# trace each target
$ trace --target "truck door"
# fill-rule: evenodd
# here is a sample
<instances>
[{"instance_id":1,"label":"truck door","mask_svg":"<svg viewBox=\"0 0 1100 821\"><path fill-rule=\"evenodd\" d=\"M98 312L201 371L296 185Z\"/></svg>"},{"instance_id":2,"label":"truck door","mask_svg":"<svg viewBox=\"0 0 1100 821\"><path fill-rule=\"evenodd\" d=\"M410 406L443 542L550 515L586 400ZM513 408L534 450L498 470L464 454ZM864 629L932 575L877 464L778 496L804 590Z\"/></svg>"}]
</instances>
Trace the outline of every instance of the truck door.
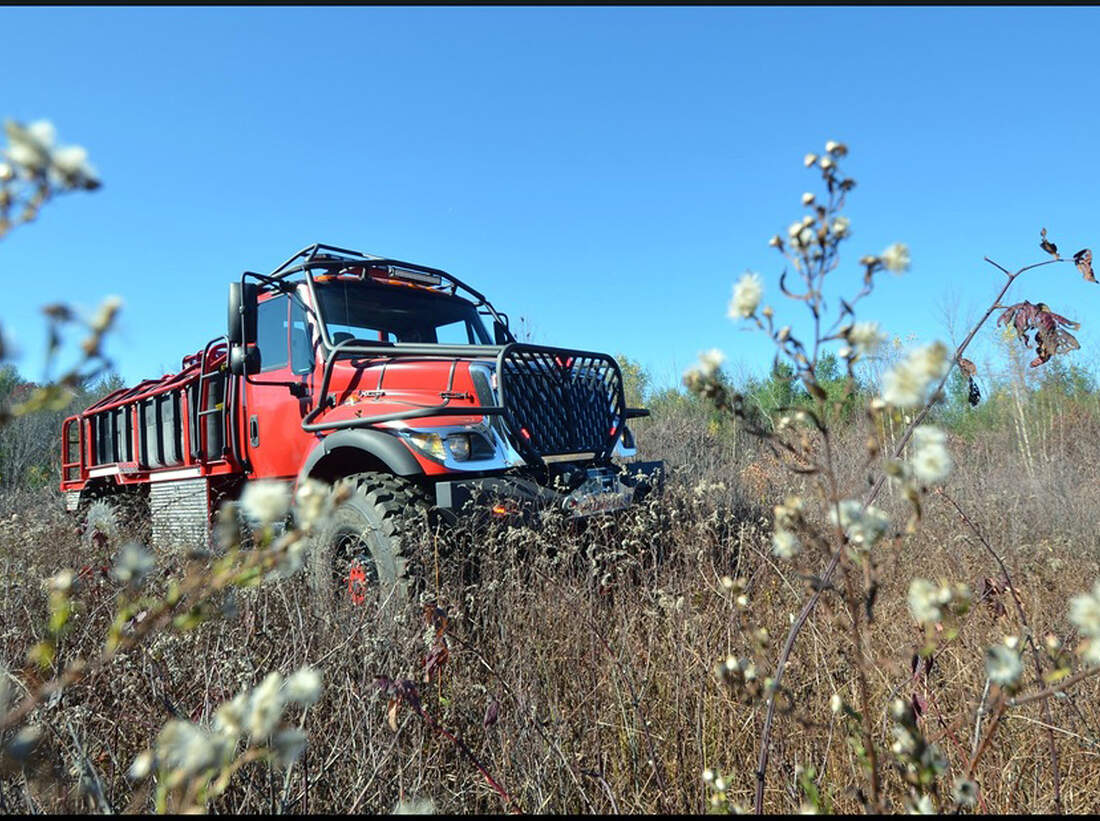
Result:
<instances>
[{"instance_id":1,"label":"truck door","mask_svg":"<svg viewBox=\"0 0 1100 821\"><path fill-rule=\"evenodd\" d=\"M260 370L246 382L242 438L252 469L252 478L295 478L314 437L302 430L301 421L309 410L314 360L311 333L302 306L285 294L277 294L258 304L257 344L260 354ZM305 385L306 395L302 397L293 396L289 387L290 382Z\"/></svg>"}]
</instances>

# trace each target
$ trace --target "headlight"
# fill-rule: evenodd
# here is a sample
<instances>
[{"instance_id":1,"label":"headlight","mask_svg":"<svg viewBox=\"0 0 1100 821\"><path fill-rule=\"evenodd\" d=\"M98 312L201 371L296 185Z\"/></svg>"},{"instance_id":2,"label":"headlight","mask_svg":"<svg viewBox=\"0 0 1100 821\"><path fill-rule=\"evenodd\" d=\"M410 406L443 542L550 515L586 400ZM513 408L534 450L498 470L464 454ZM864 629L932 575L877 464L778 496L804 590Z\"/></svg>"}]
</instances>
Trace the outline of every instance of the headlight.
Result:
<instances>
[{"instance_id":1,"label":"headlight","mask_svg":"<svg viewBox=\"0 0 1100 821\"><path fill-rule=\"evenodd\" d=\"M478 433L453 432L444 436L434 432L406 430L400 434L415 450L439 462L445 462L449 458L455 462L480 461L493 458L495 453L493 445L482 435Z\"/></svg>"},{"instance_id":2,"label":"headlight","mask_svg":"<svg viewBox=\"0 0 1100 821\"><path fill-rule=\"evenodd\" d=\"M448 437L446 443L452 455L456 461L466 461L470 458L471 450L470 436L463 434L456 434Z\"/></svg>"},{"instance_id":3,"label":"headlight","mask_svg":"<svg viewBox=\"0 0 1100 821\"><path fill-rule=\"evenodd\" d=\"M444 460L446 455L442 438L437 434L433 433L415 432L408 432L405 435L409 443L422 453L440 461Z\"/></svg>"}]
</instances>

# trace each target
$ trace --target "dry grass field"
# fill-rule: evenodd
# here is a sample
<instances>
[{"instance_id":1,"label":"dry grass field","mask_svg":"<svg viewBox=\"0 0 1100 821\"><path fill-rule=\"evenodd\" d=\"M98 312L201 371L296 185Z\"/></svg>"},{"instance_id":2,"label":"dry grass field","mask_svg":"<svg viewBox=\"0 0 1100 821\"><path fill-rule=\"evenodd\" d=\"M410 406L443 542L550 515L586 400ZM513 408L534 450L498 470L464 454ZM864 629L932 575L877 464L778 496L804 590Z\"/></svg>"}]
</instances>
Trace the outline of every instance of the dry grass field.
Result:
<instances>
[{"instance_id":1,"label":"dry grass field","mask_svg":"<svg viewBox=\"0 0 1100 821\"><path fill-rule=\"evenodd\" d=\"M953 353L938 342L902 353L873 322L856 322L852 305L871 293L874 275L909 269L909 250L902 242L861 257L840 315L828 327L822 288L851 232L841 208L856 182L837 170L848 147L832 140L803 164L820 172L825 194L801 196L806 215L769 241L796 273L780 289L812 312L814 335L801 342L762 299L764 280L750 271L735 284L727 316L768 335L779 353L771 379L742 386L753 402L733 398L714 349L684 376L689 392L657 394L654 417L636 425L643 458L664 458L671 471L665 490L630 510L577 522L550 516L537 527L458 528L425 535L417 547L424 583L413 600L380 606L320 601L297 564L311 534L260 529L240 546L219 528L218 550L186 545L152 554L128 544L149 522L102 542L81 539L55 488L60 429L55 422L110 366L100 347L122 303L113 297L87 322L62 305L47 306L53 355L68 324L88 330L77 365L46 387L20 382L14 369L0 371L0 772L0 813L202 811L220 812L700 813L710 811L1088 813L1100 804L1100 532L1100 393L1088 372L1061 362L1077 348L1076 323L1039 303L1002 301L1016 277L1038 266L1066 262L1041 230L1046 261L997 275L989 309ZM2 175L0 190L30 203L0 234L33 219L51 191L94 190L99 178L52 147L51 124L6 125L26 168ZM973 375L966 345L996 309L1015 334L1008 376L981 374L985 403L971 410L978 383L947 379L953 367ZM1088 248L1072 258L1085 281L1096 282ZM949 396L916 428L945 386Z\"/></svg>"},{"instance_id":2,"label":"dry grass field","mask_svg":"<svg viewBox=\"0 0 1100 821\"><path fill-rule=\"evenodd\" d=\"M37 707L28 719L43 729L43 740L28 760L0 775L0 812L150 810L149 784L127 779L129 765L173 716L207 724L217 706L276 670L286 675L307 663L323 673L323 697L303 717L309 745L290 774L260 761L243 764L209 809L218 812L389 812L401 802L441 812L704 812L711 808L705 768L726 779L729 802L751 808L764 702L722 682L715 668L729 656L752 658L764 677L811 583L770 554L771 507L788 492L806 490L746 435L716 436L697 418L682 414L652 420L640 434L649 455L668 458L674 473L664 496L624 515L591 520L585 529L564 525L446 537L468 560L441 561L421 601L384 622L362 607L326 613L313 599L302 575L237 592L221 616L187 632L165 631ZM996 563L947 501L932 494L917 534L875 546L874 562L881 584L867 641L871 712L887 810L905 811L908 788L891 754L890 702L896 695L920 705L919 726L948 762L931 791L938 810L952 811L951 784L964 772L976 746L975 723L985 684L984 648L1024 631ZM1100 492L1095 413L1077 408L1032 431L1030 467L1024 469L1019 433L1007 426L948 441L957 468L945 487L1005 561L1038 644L1051 633L1071 649L1078 641L1067 618L1067 601L1100 577ZM112 618L118 586L101 571L112 557L83 550L55 491L11 493L0 500L0 657L13 673L10 700L39 675L24 661L49 619L44 580L66 567L79 571L72 625L59 644L56 664L97 653ZM797 774L810 769L824 805L835 811L861 811L868 786L842 720L829 706L834 693L856 704L848 610L828 589L800 639L784 677L764 804L770 812L796 812L806 799ZM1100 712L1096 679L1087 679L1056 699L1007 710L973 772L980 789L978 812L1046 812L1055 809L1048 734L1057 752L1062 809L1085 813L1100 807ZM941 643L930 663L912 664L925 638L905 605L909 581L915 576L968 583L978 599L953 640ZM412 682L423 714L377 687L378 677ZM181 573L182 554L158 555L156 586ZM902 522L905 504L887 492L878 503ZM442 641L447 653L425 682L425 661ZM865 433L857 424L843 433L856 453ZM726 586L722 577L743 580L744 599ZM1040 689L1026 665L1027 692ZM858 483L859 465L840 466Z\"/></svg>"}]
</instances>

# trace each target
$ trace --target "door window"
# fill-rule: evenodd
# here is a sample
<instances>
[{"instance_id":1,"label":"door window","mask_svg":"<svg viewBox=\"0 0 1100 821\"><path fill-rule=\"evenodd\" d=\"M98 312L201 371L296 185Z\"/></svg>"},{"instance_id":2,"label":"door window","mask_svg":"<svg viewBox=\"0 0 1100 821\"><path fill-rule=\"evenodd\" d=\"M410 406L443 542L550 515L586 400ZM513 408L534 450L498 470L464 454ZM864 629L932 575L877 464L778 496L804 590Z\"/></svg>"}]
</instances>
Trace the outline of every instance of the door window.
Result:
<instances>
[{"instance_id":1,"label":"door window","mask_svg":"<svg viewBox=\"0 0 1100 821\"><path fill-rule=\"evenodd\" d=\"M289 359L288 336L287 332L289 299L285 294L267 300L259 304L257 319L257 346L260 352L262 373L287 366Z\"/></svg>"},{"instance_id":2,"label":"door window","mask_svg":"<svg viewBox=\"0 0 1100 821\"><path fill-rule=\"evenodd\" d=\"M308 373L312 370L314 362L313 346L311 340L310 328L307 322L304 308L296 301L291 301L290 308L290 347L292 372L299 375Z\"/></svg>"}]
</instances>

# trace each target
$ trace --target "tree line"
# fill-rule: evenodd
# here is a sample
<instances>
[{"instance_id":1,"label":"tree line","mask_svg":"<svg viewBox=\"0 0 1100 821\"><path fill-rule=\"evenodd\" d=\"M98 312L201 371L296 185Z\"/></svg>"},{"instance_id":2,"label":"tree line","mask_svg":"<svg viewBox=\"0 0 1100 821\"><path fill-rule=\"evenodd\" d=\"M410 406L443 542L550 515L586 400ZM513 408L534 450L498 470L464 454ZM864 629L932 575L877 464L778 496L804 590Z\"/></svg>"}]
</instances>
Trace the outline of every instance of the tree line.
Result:
<instances>
[{"instance_id":1,"label":"tree line","mask_svg":"<svg viewBox=\"0 0 1100 821\"><path fill-rule=\"evenodd\" d=\"M89 405L124 385L123 381L117 374L111 373L87 385L80 386L65 405L15 416L0 428L0 489L7 490L18 488L35 489L58 484L60 477L60 462L62 427L64 419L79 412ZM24 401L39 387L38 383L23 378L13 364L0 364L0 408L9 409Z\"/></svg>"}]
</instances>

